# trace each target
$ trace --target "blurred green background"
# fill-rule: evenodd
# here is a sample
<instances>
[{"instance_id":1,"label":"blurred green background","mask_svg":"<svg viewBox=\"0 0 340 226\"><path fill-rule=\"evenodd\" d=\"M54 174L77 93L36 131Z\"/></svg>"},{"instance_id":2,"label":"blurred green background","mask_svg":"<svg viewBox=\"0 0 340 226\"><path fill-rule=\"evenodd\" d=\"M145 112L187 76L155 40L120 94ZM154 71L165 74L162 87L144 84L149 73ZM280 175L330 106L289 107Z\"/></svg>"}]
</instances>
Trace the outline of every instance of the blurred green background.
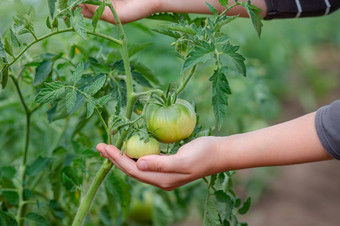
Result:
<instances>
[{"instance_id":1,"label":"blurred green background","mask_svg":"<svg viewBox=\"0 0 340 226\"><path fill-rule=\"evenodd\" d=\"M233 94L230 96L226 119L222 130L216 133L220 135L227 135L254 130L297 117L317 109L340 97L340 31L339 27L340 13L336 12L326 17L264 21L262 37L258 38L249 19L238 19L223 29L231 38L233 43L241 46L240 51L246 58L248 74L246 78L231 74L229 78ZM153 45L134 56L135 60L147 64L162 82L162 88L166 87L168 83L174 83L178 81L182 63L176 56L174 48L170 46L172 39L151 31L150 28L158 28L163 22L144 19L144 20L125 25L127 36L130 43L152 42ZM23 111L11 83L6 90L0 90L0 147L1 153L0 166L19 160L24 140L24 124ZM196 103L197 110L200 117L200 121L204 128L208 128L215 123L210 103L211 94L210 85L207 81L212 70L208 61L207 65L201 65L194 79L183 94L186 99ZM56 140L54 134L62 130L63 122L59 121L49 124L43 112L34 115L32 131L31 150L32 155L37 155L46 150L50 150ZM255 200L259 200L273 178L277 176L278 172L270 168L250 171L239 176L238 181L240 193L250 194ZM93 48L90 36L88 44L78 36L65 34L55 37L50 42L44 42L33 47L25 57L34 59L47 50L51 53L56 53L73 43L77 43L88 48ZM35 28L38 34L46 33L45 20L48 14L46 1L26 0L25 4L34 6L36 10L37 25ZM0 5L0 36L8 29L15 14L15 9L10 2L1 0ZM93 145L102 139L90 122L86 127L86 135L92 138ZM115 28L103 22L98 27L102 30L115 35ZM27 86L23 88L29 93L32 91L32 87ZM111 50L98 48L102 54Z\"/></svg>"}]
</instances>

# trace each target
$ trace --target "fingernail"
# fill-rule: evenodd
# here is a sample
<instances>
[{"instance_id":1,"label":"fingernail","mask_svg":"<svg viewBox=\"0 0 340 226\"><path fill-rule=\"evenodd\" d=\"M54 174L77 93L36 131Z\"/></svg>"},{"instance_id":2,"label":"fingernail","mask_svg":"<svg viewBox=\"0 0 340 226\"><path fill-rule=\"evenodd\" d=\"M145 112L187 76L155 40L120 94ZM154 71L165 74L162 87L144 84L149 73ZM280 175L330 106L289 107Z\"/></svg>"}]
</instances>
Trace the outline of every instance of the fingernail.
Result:
<instances>
[{"instance_id":1,"label":"fingernail","mask_svg":"<svg viewBox=\"0 0 340 226\"><path fill-rule=\"evenodd\" d=\"M147 170L147 162L143 160L137 163L139 164L137 165L140 170Z\"/></svg>"}]
</instances>

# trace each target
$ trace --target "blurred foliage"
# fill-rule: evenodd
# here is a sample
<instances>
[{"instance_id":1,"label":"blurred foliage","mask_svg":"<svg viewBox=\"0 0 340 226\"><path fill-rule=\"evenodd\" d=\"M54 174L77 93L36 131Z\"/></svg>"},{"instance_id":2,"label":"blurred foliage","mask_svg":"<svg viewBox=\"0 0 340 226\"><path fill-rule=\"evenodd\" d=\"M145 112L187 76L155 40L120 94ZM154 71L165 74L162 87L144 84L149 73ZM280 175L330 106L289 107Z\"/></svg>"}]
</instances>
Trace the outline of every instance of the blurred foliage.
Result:
<instances>
[{"instance_id":1,"label":"blurred foliage","mask_svg":"<svg viewBox=\"0 0 340 226\"><path fill-rule=\"evenodd\" d=\"M340 13L337 12L326 17L269 21L264 22L262 38L258 38L249 20L240 20L227 26L226 31L234 42L241 46L240 50L247 59L248 74L246 78L231 73L228 78L234 95L230 96L226 119L222 128L217 134L226 135L250 131L265 127L278 120L278 116L288 119L291 115L282 116L282 113L297 114L294 109L302 113L314 110L319 106L339 97L340 83L340 58L338 54L340 47L340 30L336 28L340 19ZM104 139L94 120L84 125L82 132L72 137L78 119L73 117L49 123L46 116L47 105L33 115L31 137L29 163L34 163L38 156L51 156L52 152L61 156L68 156L63 164L82 164L82 160L74 160L74 156L80 148L76 145L81 143L81 149L93 150L96 143ZM155 215L164 217L173 218L175 222L186 216L188 209L187 205L194 195L198 198L189 205L202 207L204 197L193 192L199 193L195 186L201 186L202 190L206 189L201 183L195 182L171 193L166 193L152 187L143 185L123 176L117 169L112 172L122 181L126 180L129 187L123 189L133 189L132 209L143 206L145 213L141 216L137 216L131 210L129 217L129 225L133 225L133 219L140 217L147 225L151 221L162 223L161 217L151 220ZM181 64L170 44L173 39L154 32L150 32L150 28L159 28L163 22L145 19L125 26L129 43L154 43L133 57L133 61L143 63L149 66L164 86L179 80ZM11 82L5 91L0 90L0 147L1 151L0 168L18 160L24 143L24 123L23 110L13 86ZM64 34L35 46L24 57L32 62L38 60L41 52L56 54L65 49L70 52L69 47L77 43L81 55L81 48L85 48L90 52L96 53L96 58L110 57L111 48L104 48L110 44L104 42L102 47L97 40L90 42L83 41L80 36ZM212 70L208 63L200 66L200 70L182 95L188 100L196 103L201 123L206 130L215 122L210 103L211 96L210 85L207 81ZM88 222L87 225L99 224L112 225L112 218L120 220L122 216L116 215L120 207L115 200L108 200L107 189L102 187L95 202L100 204L101 209L92 209L90 214L99 216L98 222ZM265 169L254 170L254 176L241 183L249 187L250 193L256 200L265 189L269 177L274 176ZM35 30L39 34L43 34L47 14L46 1L22 1L36 8L37 25ZM6 1L0 0L0 36L6 31L16 10ZM54 210L54 216L57 220L70 213L63 212L50 200L49 207ZM118 34L116 29L100 21L98 28L114 36ZM24 82L22 86L24 96L33 103L32 87ZM76 208L79 198L79 193L75 192L66 197L70 200L69 209ZM100 164L100 157L96 154L88 167L89 172ZM180 205L174 207L166 200L177 200ZM153 210L145 208L147 202L153 202ZM155 198L149 197L155 192L160 195ZM24 79L31 79L29 75L24 75ZM45 187L47 194L51 188ZM292 112L285 108L293 108ZM114 214L110 209L117 210ZM179 211L172 211L175 207ZM48 167L57 167L50 164ZM54 136L60 134L59 138Z\"/></svg>"}]
</instances>

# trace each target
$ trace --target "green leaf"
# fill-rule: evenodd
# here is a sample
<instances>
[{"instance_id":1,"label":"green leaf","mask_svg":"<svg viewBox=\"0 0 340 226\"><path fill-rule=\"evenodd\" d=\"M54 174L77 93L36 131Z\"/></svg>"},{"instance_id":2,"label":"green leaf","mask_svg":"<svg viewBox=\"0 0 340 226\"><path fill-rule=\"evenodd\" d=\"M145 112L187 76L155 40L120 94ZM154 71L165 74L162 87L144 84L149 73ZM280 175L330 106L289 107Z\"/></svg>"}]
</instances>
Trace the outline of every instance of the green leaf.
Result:
<instances>
[{"instance_id":1,"label":"green leaf","mask_svg":"<svg viewBox=\"0 0 340 226\"><path fill-rule=\"evenodd\" d=\"M78 65L77 64L76 69L72 76L72 78L71 78L75 85L79 80L80 80L84 72L84 65L83 61L80 61Z\"/></svg>"},{"instance_id":2,"label":"green leaf","mask_svg":"<svg viewBox=\"0 0 340 226\"><path fill-rule=\"evenodd\" d=\"M251 205L251 197L248 197L246 201L244 202L242 206L238 211L238 213L242 215L248 212L249 209Z\"/></svg>"},{"instance_id":3,"label":"green leaf","mask_svg":"<svg viewBox=\"0 0 340 226\"><path fill-rule=\"evenodd\" d=\"M39 103L52 102L58 100L65 92L65 88L63 83L59 81L55 81L57 82L47 83L45 83L45 87L40 90L35 99L35 102Z\"/></svg>"},{"instance_id":4,"label":"green leaf","mask_svg":"<svg viewBox=\"0 0 340 226\"><path fill-rule=\"evenodd\" d=\"M152 86L150 82L140 73L139 72L133 71L132 74L133 79L139 84L145 87L153 88L152 87Z\"/></svg>"},{"instance_id":5,"label":"green leaf","mask_svg":"<svg viewBox=\"0 0 340 226\"><path fill-rule=\"evenodd\" d=\"M52 29L52 25L50 19L50 17L47 17L46 20L45 25L46 23L47 28Z\"/></svg>"},{"instance_id":6,"label":"green leaf","mask_svg":"<svg viewBox=\"0 0 340 226\"><path fill-rule=\"evenodd\" d=\"M219 14L218 13L218 12L215 8L214 6L207 2L204 3L207 5L207 6L210 12L211 12L215 15Z\"/></svg>"},{"instance_id":7,"label":"green leaf","mask_svg":"<svg viewBox=\"0 0 340 226\"><path fill-rule=\"evenodd\" d=\"M12 205L16 205L18 204L19 196L17 192L15 191L4 191L3 194L7 201Z\"/></svg>"},{"instance_id":8,"label":"green leaf","mask_svg":"<svg viewBox=\"0 0 340 226\"><path fill-rule=\"evenodd\" d=\"M81 13L82 8L77 8L74 12L74 16L73 16L70 18L71 22L72 25L75 30L82 38L86 40L87 38L86 25L82 14Z\"/></svg>"},{"instance_id":9,"label":"green leaf","mask_svg":"<svg viewBox=\"0 0 340 226\"><path fill-rule=\"evenodd\" d=\"M12 213L2 211L1 209L0 212L0 225L3 226L17 226L18 224L15 218L16 217L11 214Z\"/></svg>"},{"instance_id":10,"label":"green leaf","mask_svg":"<svg viewBox=\"0 0 340 226\"><path fill-rule=\"evenodd\" d=\"M14 56L13 53L13 51L11 43L7 35L4 39L4 46L5 50L10 56Z\"/></svg>"},{"instance_id":11,"label":"green leaf","mask_svg":"<svg viewBox=\"0 0 340 226\"><path fill-rule=\"evenodd\" d=\"M69 90L66 95L66 105L67 113L70 113L74 107L76 103L77 95L77 91L74 89L69 89Z\"/></svg>"},{"instance_id":12,"label":"green leaf","mask_svg":"<svg viewBox=\"0 0 340 226\"><path fill-rule=\"evenodd\" d=\"M72 191L80 185L82 184L82 178L78 173L76 169L70 166L65 166L61 171L61 178L62 182L67 189Z\"/></svg>"},{"instance_id":13,"label":"green leaf","mask_svg":"<svg viewBox=\"0 0 340 226\"><path fill-rule=\"evenodd\" d=\"M229 2L229 0L219 0L219 2L221 5L225 7L228 6Z\"/></svg>"},{"instance_id":14,"label":"green leaf","mask_svg":"<svg viewBox=\"0 0 340 226\"><path fill-rule=\"evenodd\" d=\"M230 57L234 63L236 70L236 71L244 76L246 76L246 67L244 62L245 60L245 58L236 51L240 50L238 46L234 46L228 43L229 44L225 44L222 48L223 53L225 53L227 57Z\"/></svg>"},{"instance_id":15,"label":"green leaf","mask_svg":"<svg viewBox=\"0 0 340 226\"><path fill-rule=\"evenodd\" d=\"M131 57L137 53L152 45L154 43L150 42L146 42L148 43L134 44L130 44L128 45L128 49L129 57Z\"/></svg>"},{"instance_id":16,"label":"green leaf","mask_svg":"<svg viewBox=\"0 0 340 226\"><path fill-rule=\"evenodd\" d=\"M96 105L95 99L94 99L91 97L87 99L87 119L91 117L94 112Z\"/></svg>"},{"instance_id":17,"label":"green leaf","mask_svg":"<svg viewBox=\"0 0 340 226\"><path fill-rule=\"evenodd\" d=\"M4 177L8 179L12 179L14 178L16 173L16 169L14 167L10 166L4 166L0 168L0 172L3 178Z\"/></svg>"},{"instance_id":18,"label":"green leaf","mask_svg":"<svg viewBox=\"0 0 340 226\"><path fill-rule=\"evenodd\" d=\"M39 156L31 165L27 166L26 171L25 170L26 175L33 177L35 176L42 171L48 166L50 159Z\"/></svg>"},{"instance_id":19,"label":"green leaf","mask_svg":"<svg viewBox=\"0 0 340 226\"><path fill-rule=\"evenodd\" d=\"M105 2L102 2L95 12L92 18L92 25L95 32L98 23L102 14L103 14L105 7L106 3L105 5Z\"/></svg>"},{"instance_id":20,"label":"green leaf","mask_svg":"<svg viewBox=\"0 0 340 226\"><path fill-rule=\"evenodd\" d=\"M241 3L241 4L246 10L249 16L256 31L259 37L261 36L262 28L263 24L262 23L262 19L263 19L260 13L262 12L262 9L259 8L254 5L253 4L252 6L250 1L245 1Z\"/></svg>"},{"instance_id":21,"label":"green leaf","mask_svg":"<svg viewBox=\"0 0 340 226\"><path fill-rule=\"evenodd\" d=\"M52 19L54 16L55 8L57 0L48 0L48 3L49 11Z\"/></svg>"},{"instance_id":22,"label":"green leaf","mask_svg":"<svg viewBox=\"0 0 340 226\"><path fill-rule=\"evenodd\" d=\"M33 212L29 212L25 217L25 219L29 220L30 221L35 223L35 225L40 226L48 226L50 225L48 221L42 216L38 214Z\"/></svg>"},{"instance_id":23,"label":"green leaf","mask_svg":"<svg viewBox=\"0 0 340 226\"><path fill-rule=\"evenodd\" d=\"M189 25L185 24L186 25L176 24L164 24L166 25L162 25L162 28L173 31L178 32L186 33L192 35L196 35L196 31Z\"/></svg>"},{"instance_id":24,"label":"green leaf","mask_svg":"<svg viewBox=\"0 0 340 226\"><path fill-rule=\"evenodd\" d=\"M216 204L217 202L216 197L213 195L208 195L206 203L206 207L204 211L204 226L214 226L221 225L220 223L217 206Z\"/></svg>"},{"instance_id":25,"label":"green leaf","mask_svg":"<svg viewBox=\"0 0 340 226\"><path fill-rule=\"evenodd\" d=\"M95 94L102 88L106 81L106 75L102 74L98 76L98 77L88 89L87 92L89 95L93 95Z\"/></svg>"},{"instance_id":26,"label":"green leaf","mask_svg":"<svg viewBox=\"0 0 340 226\"><path fill-rule=\"evenodd\" d=\"M194 66L199 63L203 63L211 59L213 59L215 48L216 47L212 44L206 44L202 46L196 46L188 55L184 63L183 67L183 71L187 70L189 68Z\"/></svg>"},{"instance_id":27,"label":"green leaf","mask_svg":"<svg viewBox=\"0 0 340 226\"><path fill-rule=\"evenodd\" d=\"M113 196L117 201L120 205L123 213L123 216L126 216L128 213L131 200L131 193L129 192L131 189L131 185L125 182L124 177L116 168L109 173L104 182L104 185L108 192L113 195Z\"/></svg>"},{"instance_id":28,"label":"green leaf","mask_svg":"<svg viewBox=\"0 0 340 226\"><path fill-rule=\"evenodd\" d=\"M0 41L0 58L5 58L6 56L6 51L3 44L1 38Z\"/></svg>"},{"instance_id":29,"label":"green leaf","mask_svg":"<svg viewBox=\"0 0 340 226\"><path fill-rule=\"evenodd\" d=\"M98 105L103 106L108 102L109 102L112 97L109 93L108 95L103 96L99 99L98 99L97 103L98 101Z\"/></svg>"},{"instance_id":30,"label":"green leaf","mask_svg":"<svg viewBox=\"0 0 340 226\"><path fill-rule=\"evenodd\" d=\"M74 7L75 5L73 4L79 0L69 0L67 4L70 8L71 6ZM76 4L78 4L82 3L82 1L81 1Z\"/></svg>"},{"instance_id":31,"label":"green leaf","mask_svg":"<svg viewBox=\"0 0 340 226\"><path fill-rule=\"evenodd\" d=\"M148 67L140 63L131 62L133 63L133 65L134 71L138 71L139 72L150 81L155 84L159 84L160 82L152 70Z\"/></svg>"},{"instance_id":32,"label":"green leaf","mask_svg":"<svg viewBox=\"0 0 340 226\"><path fill-rule=\"evenodd\" d=\"M231 94L231 92L229 84L225 73L227 70L226 67L223 71L222 69L215 70L214 74L208 79L212 82L212 104L217 126L218 126L219 129L222 125L226 111L226 107L228 104L228 94Z\"/></svg>"},{"instance_id":33,"label":"green leaf","mask_svg":"<svg viewBox=\"0 0 340 226\"><path fill-rule=\"evenodd\" d=\"M57 0L58 2L58 8L59 10L63 10L63 9L67 8L67 5L69 1L67 0Z\"/></svg>"},{"instance_id":34,"label":"green leaf","mask_svg":"<svg viewBox=\"0 0 340 226\"><path fill-rule=\"evenodd\" d=\"M0 77L1 81L2 88L4 89L6 86L8 81L9 73L9 68L7 64L6 67L5 65L1 71Z\"/></svg>"},{"instance_id":35,"label":"green leaf","mask_svg":"<svg viewBox=\"0 0 340 226\"><path fill-rule=\"evenodd\" d=\"M34 86L40 85L41 83L45 81L49 74L51 73L52 69L53 61L52 63L51 59L47 59L40 63L40 64L36 69L35 77L34 82Z\"/></svg>"},{"instance_id":36,"label":"green leaf","mask_svg":"<svg viewBox=\"0 0 340 226\"><path fill-rule=\"evenodd\" d=\"M231 200L230 196L226 195L228 194L223 191L223 190L219 190L214 193L216 197L216 198L219 202L230 203L231 201Z\"/></svg>"}]
</instances>

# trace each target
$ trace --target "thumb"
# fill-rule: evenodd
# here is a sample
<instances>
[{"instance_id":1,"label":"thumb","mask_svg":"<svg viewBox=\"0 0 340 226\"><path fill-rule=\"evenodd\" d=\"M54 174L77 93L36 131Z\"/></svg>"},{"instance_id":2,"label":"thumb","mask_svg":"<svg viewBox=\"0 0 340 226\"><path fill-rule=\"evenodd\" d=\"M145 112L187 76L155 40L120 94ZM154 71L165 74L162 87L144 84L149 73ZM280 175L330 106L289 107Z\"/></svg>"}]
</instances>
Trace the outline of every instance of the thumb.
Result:
<instances>
[{"instance_id":1,"label":"thumb","mask_svg":"<svg viewBox=\"0 0 340 226\"><path fill-rule=\"evenodd\" d=\"M144 156L138 159L137 164L137 168L142 171L167 172L165 173L188 173L186 172L185 172L185 168L182 163L184 163L176 156L178 155L150 155L148 156Z\"/></svg>"}]
</instances>

